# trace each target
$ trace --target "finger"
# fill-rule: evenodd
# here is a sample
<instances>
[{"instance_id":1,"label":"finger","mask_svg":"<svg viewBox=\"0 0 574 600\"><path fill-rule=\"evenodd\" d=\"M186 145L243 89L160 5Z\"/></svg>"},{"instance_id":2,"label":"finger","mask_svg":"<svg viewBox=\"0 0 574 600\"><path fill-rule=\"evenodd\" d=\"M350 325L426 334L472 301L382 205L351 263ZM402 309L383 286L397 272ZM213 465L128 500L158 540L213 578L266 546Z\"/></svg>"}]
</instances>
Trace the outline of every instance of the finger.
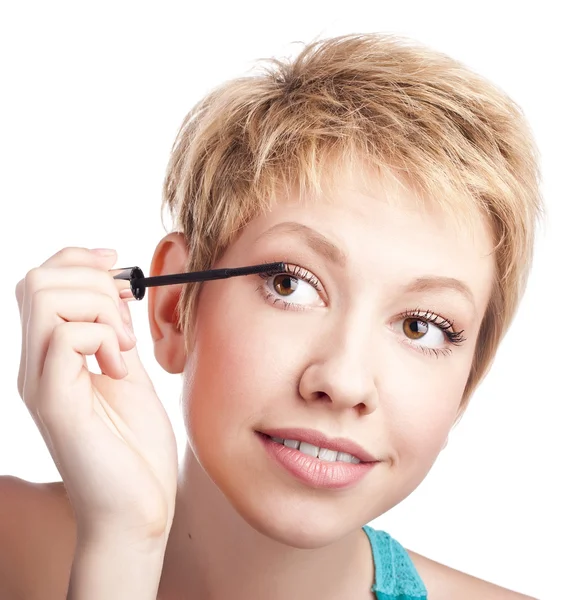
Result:
<instances>
[{"instance_id":1,"label":"finger","mask_svg":"<svg viewBox=\"0 0 574 600\"><path fill-rule=\"evenodd\" d=\"M18 389L21 396L27 361L26 358L28 349L27 340L27 331L30 315L30 303L35 293L42 289L49 288L75 288L93 289L107 294L111 297L116 299L119 308L119 292L129 288L129 282L114 279L107 271L93 267L77 266L71 266L66 268L46 267L40 267L30 270L24 279L17 285L17 295L22 296L19 301L22 326L22 339L20 363L18 378Z\"/></svg>"},{"instance_id":2,"label":"finger","mask_svg":"<svg viewBox=\"0 0 574 600\"><path fill-rule=\"evenodd\" d=\"M137 344L132 347L126 350L122 349L121 354L128 369L128 373L125 379L128 381L139 381L137 382L147 381L149 385L153 385L137 351ZM133 333L134 331L129 305L132 302L137 302L130 292L126 299L120 300L120 309L124 322Z\"/></svg>"},{"instance_id":3,"label":"finger","mask_svg":"<svg viewBox=\"0 0 574 600\"><path fill-rule=\"evenodd\" d=\"M90 249L79 247L68 247L60 250L43 263L41 267L59 267L73 265L84 266L99 269L108 269L115 264L117 257L115 250L104 252L100 249ZM18 376L18 389L21 396L25 371L27 347L25 331L29 317L26 308L26 296L32 294L37 289L30 285L30 279L38 279L38 268L30 270L25 278L18 282L15 292L22 324L22 338L20 364Z\"/></svg>"},{"instance_id":4,"label":"finger","mask_svg":"<svg viewBox=\"0 0 574 600\"><path fill-rule=\"evenodd\" d=\"M108 264L112 258L114 265L117 259L117 252L113 249L100 248L90 249L82 247L74 247L70 246L61 249L45 261L41 266L52 267L59 267L69 265L85 265L87 266L99 264L103 259Z\"/></svg>"},{"instance_id":5,"label":"finger","mask_svg":"<svg viewBox=\"0 0 574 600\"><path fill-rule=\"evenodd\" d=\"M49 288L42 289L35 293L30 303L30 317L27 329L27 344L29 349L26 358L25 379L27 388L35 389L42 372L47 352L54 329L62 322L83 322L100 323L111 326L115 332L120 348L126 351L135 345L135 340L131 339L129 331L124 322L118 306L114 300L107 294L96 291L80 289Z\"/></svg>"},{"instance_id":6,"label":"finger","mask_svg":"<svg viewBox=\"0 0 574 600\"><path fill-rule=\"evenodd\" d=\"M75 265L70 265L63 267L38 267L31 269L16 288L20 287L21 304L20 309L22 318L26 317L27 305L31 296L40 289L50 287L76 287L98 289L107 293L118 300L121 291L130 289L130 282L125 280L115 279L107 269L102 269L91 266Z\"/></svg>"},{"instance_id":7,"label":"finger","mask_svg":"<svg viewBox=\"0 0 574 600\"><path fill-rule=\"evenodd\" d=\"M108 270L114 265L117 260L117 254L111 249L112 254L101 253L101 249L90 250L85 248L75 247L68 247L59 251L39 266L29 271L25 278L19 281L16 287L16 298L21 312L30 273L31 275L38 269L47 268L59 268L67 266L89 267L101 270Z\"/></svg>"},{"instance_id":8,"label":"finger","mask_svg":"<svg viewBox=\"0 0 574 600\"><path fill-rule=\"evenodd\" d=\"M63 322L55 328L50 339L40 383L41 395L34 394L37 404L32 407L47 425L51 424L61 427L61 423L79 422L88 418L93 412L93 392L90 374L85 365L85 356L95 355L100 367L108 376L118 379L123 378L125 371L123 367L117 337L113 328L108 325L97 323L73 322Z\"/></svg>"}]
</instances>

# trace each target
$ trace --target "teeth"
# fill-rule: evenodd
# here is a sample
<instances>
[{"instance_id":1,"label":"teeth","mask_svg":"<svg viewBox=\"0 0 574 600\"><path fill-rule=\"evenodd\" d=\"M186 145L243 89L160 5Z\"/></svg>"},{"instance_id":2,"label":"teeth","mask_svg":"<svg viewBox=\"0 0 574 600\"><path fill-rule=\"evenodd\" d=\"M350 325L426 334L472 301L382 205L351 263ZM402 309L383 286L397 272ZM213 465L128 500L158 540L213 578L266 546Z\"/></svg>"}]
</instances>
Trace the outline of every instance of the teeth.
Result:
<instances>
[{"instance_id":1,"label":"teeth","mask_svg":"<svg viewBox=\"0 0 574 600\"><path fill-rule=\"evenodd\" d=\"M320 448L311 444L305 442L301 442L299 447L299 451L307 455L317 458L319 453Z\"/></svg>"},{"instance_id":2,"label":"teeth","mask_svg":"<svg viewBox=\"0 0 574 600\"><path fill-rule=\"evenodd\" d=\"M295 440L284 440L284 442L282 442L284 445L295 449L299 449L299 444L301 443Z\"/></svg>"},{"instance_id":3,"label":"teeth","mask_svg":"<svg viewBox=\"0 0 574 600\"><path fill-rule=\"evenodd\" d=\"M305 454L329 462L335 462L337 461L357 464L361 462L359 459L348 453L343 452L339 452L332 450L318 447L308 443L295 440L283 439L271 436L271 439L288 447L296 449Z\"/></svg>"},{"instance_id":4,"label":"teeth","mask_svg":"<svg viewBox=\"0 0 574 600\"><path fill-rule=\"evenodd\" d=\"M350 454L349 453L339 452L337 456L338 460L351 463L355 460L358 460Z\"/></svg>"},{"instance_id":5,"label":"teeth","mask_svg":"<svg viewBox=\"0 0 574 600\"><path fill-rule=\"evenodd\" d=\"M330 461L332 462L337 460L338 453L337 451L321 448L318 453L318 458L322 460Z\"/></svg>"}]
</instances>

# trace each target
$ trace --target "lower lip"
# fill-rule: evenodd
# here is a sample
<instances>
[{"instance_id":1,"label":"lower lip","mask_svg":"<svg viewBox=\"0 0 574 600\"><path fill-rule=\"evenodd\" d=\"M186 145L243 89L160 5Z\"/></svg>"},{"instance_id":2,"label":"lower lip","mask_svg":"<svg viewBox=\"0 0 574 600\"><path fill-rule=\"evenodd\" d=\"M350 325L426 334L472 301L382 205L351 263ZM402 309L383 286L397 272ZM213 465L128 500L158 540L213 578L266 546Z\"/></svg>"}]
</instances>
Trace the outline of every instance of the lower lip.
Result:
<instances>
[{"instance_id":1,"label":"lower lip","mask_svg":"<svg viewBox=\"0 0 574 600\"><path fill-rule=\"evenodd\" d=\"M285 446L272 440L269 436L256 432L268 453L288 471L301 481L315 488L340 489L350 487L362 479L378 463L374 462L362 463L333 462L325 461L305 454L296 449Z\"/></svg>"}]
</instances>

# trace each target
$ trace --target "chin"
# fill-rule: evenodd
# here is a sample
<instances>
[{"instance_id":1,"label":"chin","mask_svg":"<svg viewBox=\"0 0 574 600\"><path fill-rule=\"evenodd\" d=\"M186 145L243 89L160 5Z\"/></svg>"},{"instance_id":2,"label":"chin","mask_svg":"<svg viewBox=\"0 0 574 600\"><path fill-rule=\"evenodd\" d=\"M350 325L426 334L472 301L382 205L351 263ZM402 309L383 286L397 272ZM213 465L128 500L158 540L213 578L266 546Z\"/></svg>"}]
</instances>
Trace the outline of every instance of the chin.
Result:
<instances>
[{"instance_id":1,"label":"chin","mask_svg":"<svg viewBox=\"0 0 574 600\"><path fill-rule=\"evenodd\" d=\"M316 499L314 507L308 510L300 503L293 502L290 509L284 508L279 510L268 503L263 504L255 498L252 503L246 502L247 498L243 495L240 503L232 503L235 509L245 522L262 535L286 546L301 549L316 549L325 547L335 542L350 532L340 528L344 521L339 514L335 519L328 519Z\"/></svg>"},{"instance_id":2,"label":"chin","mask_svg":"<svg viewBox=\"0 0 574 600\"><path fill-rule=\"evenodd\" d=\"M331 491L310 488L278 470L274 472L262 455L252 449L259 448L246 442L238 446L224 442L214 445L204 431L198 431L195 438L194 453L203 470L236 512L250 527L262 535L284 545L300 549L316 549L327 546L354 532L370 519L368 514L357 514L357 507L370 505L367 499L372 495L364 489L359 495L356 490L349 493L335 494ZM218 435L217 439L226 440L225 435Z\"/></svg>"},{"instance_id":3,"label":"chin","mask_svg":"<svg viewBox=\"0 0 574 600\"><path fill-rule=\"evenodd\" d=\"M324 494L295 486L291 488L262 474L259 478L257 473L244 468L228 469L220 465L212 470L206 465L210 477L233 508L247 524L262 535L284 545L301 549L315 549L327 546L349 534L349 514L344 509L345 502L329 501Z\"/></svg>"}]
</instances>

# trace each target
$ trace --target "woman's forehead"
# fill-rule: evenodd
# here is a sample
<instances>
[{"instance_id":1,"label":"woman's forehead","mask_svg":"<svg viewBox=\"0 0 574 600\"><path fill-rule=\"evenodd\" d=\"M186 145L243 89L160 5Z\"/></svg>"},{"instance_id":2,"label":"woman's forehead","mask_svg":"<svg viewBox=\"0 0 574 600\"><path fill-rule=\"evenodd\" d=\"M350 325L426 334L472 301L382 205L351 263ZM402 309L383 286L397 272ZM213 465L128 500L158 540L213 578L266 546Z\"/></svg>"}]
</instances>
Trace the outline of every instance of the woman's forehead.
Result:
<instances>
[{"instance_id":1,"label":"woman's forehead","mask_svg":"<svg viewBox=\"0 0 574 600\"><path fill-rule=\"evenodd\" d=\"M437 216L445 221L450 229L455 229L464 236L475 236L484 232L491 232L491 225L480 202L467 190L463 191L454 183L448 188L428 182L424 189L409 174L390 167L382 168L363 162L339 162L325 165L317 174L314 186L304 185L296 178L275 189L266 209L262 213L273 213L278 206L293 205L302 206L309 210L318 205L324 210L328 205L343 207L348 210L361 209L358 205L353 203L354 194L362 194L389 205L395 206L406 212Z\"/></svg>"},{"instance_id":2,"label":"woman's forehead","mask_svg":"<svg viewBox=\"0 0 574 600\"><path fill-rule=\"evenodd\" d=\"M400 221L406 221L404 229L408 229L408 222L416 223L425 222L424 229L413 231L413 235L423 236L432 232L441 238L458 238L458 243L480 246L482 253L490 253L493 243L490 223L473 198L450 191L450 197L433 198L426 196L408 183L404 177L397 176L391 172L385 177L362 172L354 173L342 172L339 177L332 175L325 179L319 191L300 190L295 184L277 195L265 210L252 220L251 228L261 229L275 225L290 216L294 218L303 215L308 219L325 225L329 222L340 231L352 226L353 219L367 228L379 226L383 231L388 220L395 225Z\"/></svg>"}]
</instances>

